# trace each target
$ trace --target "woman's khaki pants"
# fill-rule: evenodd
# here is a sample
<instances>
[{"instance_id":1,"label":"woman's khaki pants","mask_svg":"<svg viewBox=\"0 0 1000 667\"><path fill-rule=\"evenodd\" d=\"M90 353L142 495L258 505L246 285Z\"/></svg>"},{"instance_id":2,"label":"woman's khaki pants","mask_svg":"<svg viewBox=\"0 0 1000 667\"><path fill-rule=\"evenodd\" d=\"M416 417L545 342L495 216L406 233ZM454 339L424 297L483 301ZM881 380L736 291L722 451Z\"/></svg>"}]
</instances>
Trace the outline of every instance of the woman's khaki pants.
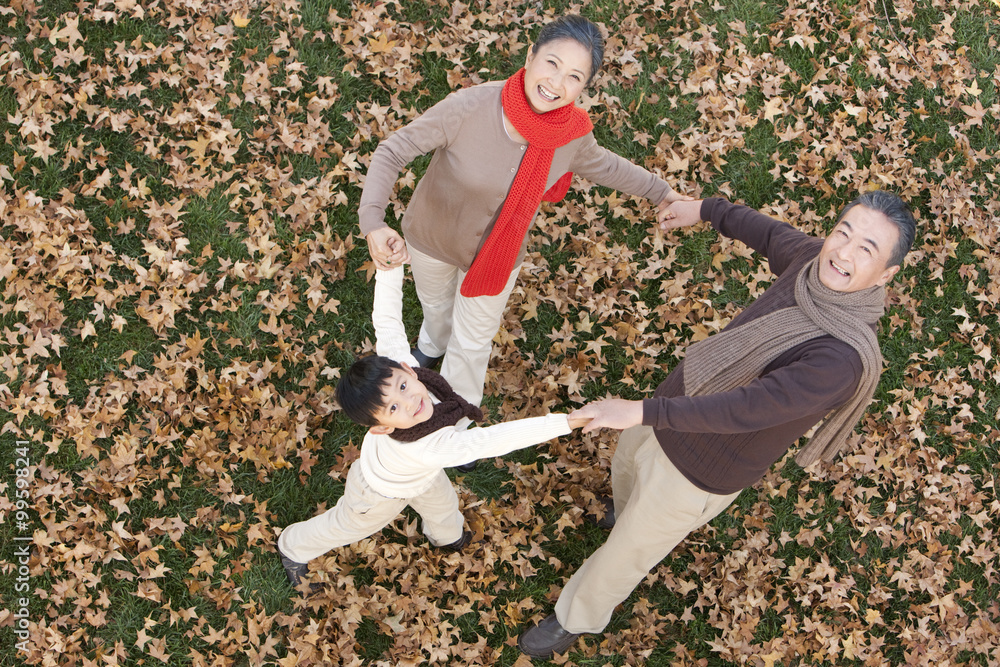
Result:
<instances>
[{"instance_id":1,"label":"woman's khaki pants","mask_svg":"<svg viewBox=\"0 0 1000 667\"><path fill-rule=\"evenodd\" d=\"M509 298L520 270L520 264L514 268L503 290L495 296L464 297L459 293L466 273L455 266L437 260L409 246L411 268L417 293L423 312L423 319L417 343L418 350L431 357L445 356L440 373L458 394L475 406L481 405L487 369L492 349L492 341L496 335Z\"/></svg>"},{"instance_id":2,"label":"woman's khaki pants","mask_svg":"<svg viewBox=\"0 0 1000 667\"><path fill-rule=\"evenodd\" d=\"M576 633L598 633L606 627L616 606L625 600L653 567L666 557L681 540L722 512L735 500L739 492L723 496L702 491L689 482L674 466L662 450L651 427L637 426L622 431L612 463L612 481L616 522L606 541L567 582L555 607L556 617L563 629Z\"/></svg>"}]
</instances>

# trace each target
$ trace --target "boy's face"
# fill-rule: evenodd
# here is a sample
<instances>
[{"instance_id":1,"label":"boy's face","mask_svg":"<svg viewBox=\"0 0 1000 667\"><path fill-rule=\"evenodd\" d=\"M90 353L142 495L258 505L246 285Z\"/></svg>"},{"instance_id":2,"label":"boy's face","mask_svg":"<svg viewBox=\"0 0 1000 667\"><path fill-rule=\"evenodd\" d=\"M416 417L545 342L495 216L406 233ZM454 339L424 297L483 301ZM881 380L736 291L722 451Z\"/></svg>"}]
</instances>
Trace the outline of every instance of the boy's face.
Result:
<instances>
[{"instance_id":1,"label":"boy's face","mask_svg":"<svg viewBox=\"0 0 1000 667\"><path fill-rule=\"evenodd\" d=\"M406 429L427 421L433 413L433 405L425 385L418 380L415 371L404 362L401 369L394 369L390 377L383 386L384 405L374 414L379 423L368 430L375 434L390 434L396 429Z\"/></svg>"}]
</instances>

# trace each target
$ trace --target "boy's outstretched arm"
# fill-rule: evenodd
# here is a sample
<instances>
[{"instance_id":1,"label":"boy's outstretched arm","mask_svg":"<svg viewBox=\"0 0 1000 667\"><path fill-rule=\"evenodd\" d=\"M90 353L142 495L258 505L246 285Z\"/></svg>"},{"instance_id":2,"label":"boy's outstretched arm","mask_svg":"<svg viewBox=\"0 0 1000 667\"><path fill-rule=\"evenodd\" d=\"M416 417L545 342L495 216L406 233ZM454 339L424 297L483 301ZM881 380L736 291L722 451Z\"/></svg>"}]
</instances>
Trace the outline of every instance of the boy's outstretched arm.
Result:
<instances>
[{"instance_id":1,"label":"boy's outstretched arm","mask_svg":"<svg viewBox=\"0 0 1000 667\"><path fill-rule=\"evenodd\" d=\"M420 365L412 355L402 316L404 268L400 265L388 270L379 270L375 272L375 286L372 317L375 333L377 354L411 366Z\"/></svg>"}]
</instances>

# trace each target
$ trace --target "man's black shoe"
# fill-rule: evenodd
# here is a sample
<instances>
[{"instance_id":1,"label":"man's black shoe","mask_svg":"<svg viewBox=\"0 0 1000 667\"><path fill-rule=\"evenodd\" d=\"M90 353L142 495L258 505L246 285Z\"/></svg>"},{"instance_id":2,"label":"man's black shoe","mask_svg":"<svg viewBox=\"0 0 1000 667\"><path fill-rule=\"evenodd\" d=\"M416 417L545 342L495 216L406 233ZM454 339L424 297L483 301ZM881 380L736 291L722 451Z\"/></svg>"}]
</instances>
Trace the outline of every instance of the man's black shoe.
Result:
<instances>
[{"instance_id":1,"label":"man's black shoe","mask_svg":"<svg viewBox=\"0 0 1000 667\"><path fill-rule=\"evenodd\" d=\"M412 356L416 359L418 363L422 368L433 369L441 362L443 356L434 357L430 357L422 352L416 347L411 350Z\"/></svg>"},{"instance_id":2,"label":"man's black shoe","mask_svg":"<svg viewBox=\"0 0 1000 667\"><path fill-rule=\"evenodd\" d=\"M532 657L550 659L554 653L565 653L582 634L568 632L561 626L556 618L555 614L552 614L520 635L518 642L518 648L527 655Z\"/></svg>"},{"instance_id":3,"label":"man's black shoe","mask_svg":"<svg viewBox=\"0 0 1000 667\"><path fill-rule=\"evenodd\" d=\"M308 564L295 562L281 552L280 548L277 548L277 553L284 568L289 581L293 587L298 587L302 581L304 576L308 575Z\"/></svg>"},{"instance_id":4,"label":"man's black shoe","mask_svg":"<svg viewBox=\"0 0 1000 667\"><path fill-rule=\"evenodd\" d=\"M466 530L458 540L452 543L435 547L440 550L458 553L462 551L464 547L470 543L472 537L472 533Z\"/></svg>"},{"instance_id":5,"label":"man's black shoe","mask_svg":"<svg viewBox=\"0 0 1000 667\"><path fill-rule=\"evenodd\" d=\"M455 467L455 469L461 472L467 473L472 471L476 469L478 461L472 461L472 462L465 464L460 465Z\"/></svg>"}]
</instances>

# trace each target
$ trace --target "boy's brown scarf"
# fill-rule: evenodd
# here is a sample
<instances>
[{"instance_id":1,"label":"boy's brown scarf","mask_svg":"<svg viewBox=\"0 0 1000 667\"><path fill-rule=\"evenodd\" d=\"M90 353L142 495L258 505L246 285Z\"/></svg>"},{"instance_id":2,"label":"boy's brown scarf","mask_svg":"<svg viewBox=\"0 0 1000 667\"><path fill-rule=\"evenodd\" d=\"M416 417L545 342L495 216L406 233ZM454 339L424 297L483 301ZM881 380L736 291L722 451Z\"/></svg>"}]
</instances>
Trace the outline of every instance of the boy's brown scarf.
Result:
<instances>
[{"instance_id":1,"label":"boy's brown scarf","mask_svg":"<svg viewBox=\"0 0 1000 667\"><path fill-rule=\"evenodd\" d=\"M542 114L536 113L531 107L525 94L524 81L525 72L523 68L505 82L502 94L503 111L517 130L528 141L528 146L495 225L473 262L461 285L461 295L468 297L499 294L507 283L529 225L541 201L560 201L567 192L573 173L568 171L547 192L543 192L547 180L555 149L587 134L593 127L587 113L571 104Z\"/></svg>"},{"instance_id":2,"label":"boy's brown scarf","mask_svg":"<svg viewBox=\"0 0 1000 667\"><path fill-rule=\"evenodd\" d=\"M850 344L861 355L863 375L853 397L828 415L796 457L796 462L804 467L821 458L829 462L845 448L847 439L872 398L882 369L882 358L878 340L872 328L885 311L885 290L882 285L851 293L830 290L819 281L819 258L813 258L797 275L795 287L796 306L778 310L693 344L687 350L684 371L685 395L692 396L728 391L747 384L759 376L767 365L782 353L810 339L828 334Z\"/></svg>"},{"instance_id":3,"label":"boy's brown scarf","mask_svg":"<svg viewBox=\"0 0 1000 667\"><path fill-rule=\"evenodd\" d=\"M473 421L479 421L483 419L483 413L479 408L472 405L454 391L448 382L437 372L420 367L414 367L417 377L440 402L433 406L433 413L429 419L408 429L396 429L390 434L391 438L403 442L413 442L442 428L455 425L462 417L466 417Z\"/></svg>"}]
</instances>

